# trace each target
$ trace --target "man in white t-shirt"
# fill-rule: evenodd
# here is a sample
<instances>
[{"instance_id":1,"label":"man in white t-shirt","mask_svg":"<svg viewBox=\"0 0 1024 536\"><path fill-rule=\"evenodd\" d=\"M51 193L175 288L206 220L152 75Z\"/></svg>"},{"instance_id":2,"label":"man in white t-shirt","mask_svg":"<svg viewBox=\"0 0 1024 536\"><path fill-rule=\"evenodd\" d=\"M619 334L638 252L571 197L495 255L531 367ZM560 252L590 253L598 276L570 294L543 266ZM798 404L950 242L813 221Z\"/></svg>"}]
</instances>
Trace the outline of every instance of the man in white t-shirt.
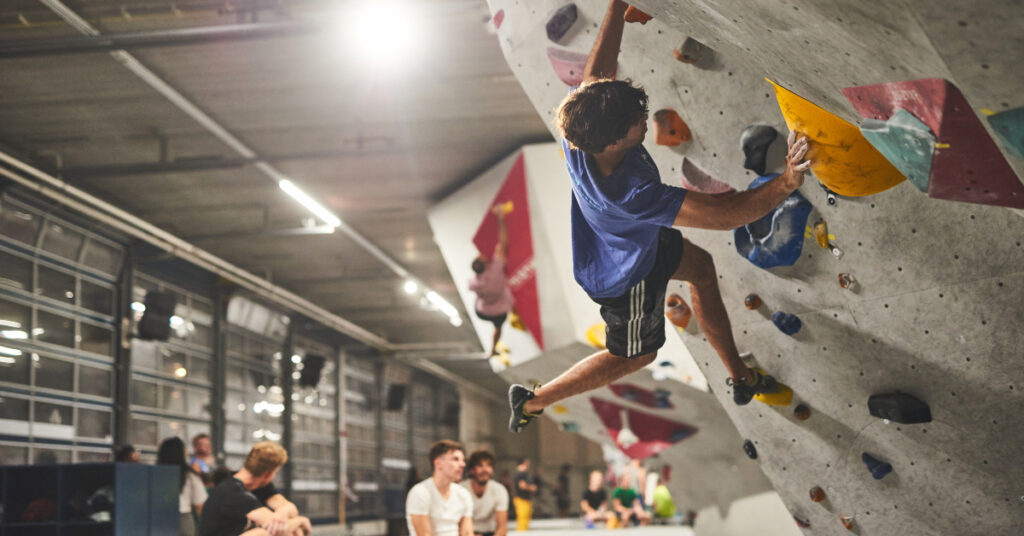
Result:
<instances>
[{"instance_id":1,"label":"man in white t-shirt","mask_svg":"<svg viewBox=\"0 0 1024 536\"><path fill-rule=\"evenodd\" d=\"M471 492L473 504L473 529L476 536L507 536L509 496L507 489L497 481L492 480L495 457L491 452L485 449L475 451L471 454L468 463L469 478L461 482L462 486Z\"/></svg>"},{"instance_id":2,"label":"man in white t-shirt","mask_svg":"<svg viewBox=\"0 0 1024 536\"><path fill-rule=\"evenodd\" d=\"M466 465L461 443L450 440L440 440L431 445L429 455L433 470L433 475L417 484L409 491L406 502L406 514L410 536L473 536L473 501L470 492L456 483L460 481Z\"/></svg>"}]
</instances>

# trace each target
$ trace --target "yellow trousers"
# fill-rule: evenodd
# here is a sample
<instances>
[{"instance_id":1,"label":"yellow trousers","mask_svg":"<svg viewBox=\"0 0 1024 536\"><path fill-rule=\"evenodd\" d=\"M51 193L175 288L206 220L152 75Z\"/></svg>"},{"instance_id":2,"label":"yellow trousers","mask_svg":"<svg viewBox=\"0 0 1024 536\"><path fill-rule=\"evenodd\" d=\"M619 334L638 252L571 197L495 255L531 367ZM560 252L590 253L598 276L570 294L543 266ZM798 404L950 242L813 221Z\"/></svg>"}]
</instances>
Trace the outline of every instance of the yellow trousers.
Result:
<instances>
[{"instance_id":1,"label":"yellow trousers","mask_svg":"<svg viewBox=\"0 0 1024 536\"><path fill-rule=\"evenodd\" d=\"M528 530L530 521L532 516L532 501L527 500L517 497L513 497L513 504L516 515L516 531L523 531Z\"/></svg>"}]
</instances>

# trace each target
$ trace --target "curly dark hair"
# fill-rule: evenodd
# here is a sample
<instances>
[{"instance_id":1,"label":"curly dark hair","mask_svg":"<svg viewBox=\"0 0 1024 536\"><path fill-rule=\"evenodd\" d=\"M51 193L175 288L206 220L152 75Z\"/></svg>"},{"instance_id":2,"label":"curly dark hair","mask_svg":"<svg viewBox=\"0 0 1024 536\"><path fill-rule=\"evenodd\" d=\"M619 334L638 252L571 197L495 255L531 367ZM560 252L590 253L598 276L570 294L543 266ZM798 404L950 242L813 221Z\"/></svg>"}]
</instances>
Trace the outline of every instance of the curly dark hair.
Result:
<instances>
[{"instance_id":1,"label":"curly dark hair","mask_svg":"<svg viewBox=\"0 0 1024 536\"><path fill-rule=\"evenodd\" d=\"M631 127L637 124L648 112L648 96L642 87L633 85L629 79L623 81L609 80L600 80L583 85L566 97L559 106L554 123L564 138L574 147L590 154L600 153L608 146L624 138Z\"/></svg>"},{"instance_id":2,"label":"curly dark hair","mask_svg":"<svg viewBox=\"0 0 1024 536\"><path fill-rule=\"evenodd\" d=\"M493 453L486 449L479 449L470 454L467 464L467 469L471 469L487 460L493 466L495 463L496 459Z\"/></svg>"}]
</instances>

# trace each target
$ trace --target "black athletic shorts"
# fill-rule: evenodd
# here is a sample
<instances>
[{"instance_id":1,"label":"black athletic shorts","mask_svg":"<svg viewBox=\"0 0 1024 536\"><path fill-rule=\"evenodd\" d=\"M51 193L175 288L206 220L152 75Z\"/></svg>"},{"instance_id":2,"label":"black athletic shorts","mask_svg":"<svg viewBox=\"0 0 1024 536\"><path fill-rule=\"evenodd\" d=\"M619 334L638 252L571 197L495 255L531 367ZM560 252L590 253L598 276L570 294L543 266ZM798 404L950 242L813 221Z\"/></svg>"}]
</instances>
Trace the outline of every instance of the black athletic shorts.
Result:
<instances>
[{"instance_id":1,"label":"black athletic shorts","mask_svg":"<svg viewBox=\"0 0 1024 536\"><path fill-rule=\"evenodd\" d=\"M491 316L485 315L476 310L477 317L485 321L492 322L496 329L500 329L503 325L507 318L507 312L500 315Z\"/></svg>"},{"instance_id":2,"label":"black athletic shorts","mask_svg":"<svg viewBox=\"0 0 1024 536\"><path fill-rule=\"evenodd\" d=\"M662 347L665 341L665 320L664 309L667 284L679 266L683 251L683 238L680 231L670 228L662 228L659 234L655 263L648 275L639 283L620 296L612 298L590 298L601 306L600 313L606 324L606 348L614 355L631 358L651 353Z\"/></svg>"}]
</instances>

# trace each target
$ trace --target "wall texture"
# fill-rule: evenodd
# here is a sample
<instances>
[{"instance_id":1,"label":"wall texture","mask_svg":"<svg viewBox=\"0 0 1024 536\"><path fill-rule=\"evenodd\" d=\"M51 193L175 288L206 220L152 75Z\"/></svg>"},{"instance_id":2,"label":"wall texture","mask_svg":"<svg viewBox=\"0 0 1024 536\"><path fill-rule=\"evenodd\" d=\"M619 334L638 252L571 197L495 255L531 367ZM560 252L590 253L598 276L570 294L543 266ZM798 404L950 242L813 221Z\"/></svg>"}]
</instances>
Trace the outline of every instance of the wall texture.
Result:
<instances>
[{"instance_id":1,"label":"wall texture","mask_svg":"<svg viewBox=\"0 0 1024 536\"><path fill-rule=\"evenodd\" d=\"M1024 455L1020 447L1024 430L1024 373L1019 322L1024 310L1024 220L1010 209L929 199L908 183L869 197L842 199L832 208L811 176L801 190L825 220L845 256L836 259L807 239L800 260L792 267L762 270L736 255L731 233L683 230L687 237L714 254L738 343L764 367L794 388L797 399L812 406L810 420L794 421L791 408L735 407L724 383L725 369L699 333L680 335L741 435L755 441L761 454L758 462L788 508L811 523L806 534L846 534L838 516L854 516L854 532L867 535L1020 534L1024 531ZM645 25L627 24L620 60L619 78L632 77L650 92L652 112L667 106L681 113L695 139L674 149L646 143L668 183L679 184L682 156L740 190L753 178L743 167L738 135L750 123L768 124L786 130L766 75L850 122L859 119L840 91L844 87L928 77L947 78L961 89L974 109L1004 110L1023 106L1024 4L1009 1L864 4L847 0L770 2L649 0L636 3L655 18ZM508 61L540 113L547 120L568 89L552 71L547 48L588 53L607 3L600 1L577 2L579 19L557 45L545 36L545 21L564 1L490 0L492 11L504 14L497 35ZM930 404L934 421L915 425L888 424L867 414L867 396L896 390L912 394ZM715 49L716 59L708 69L676 62L671 53L689 34ZM766 318L777 309L801 316L804 327L794 338L782 334ZM865 451L893 464L893 473L876 482L859 458ZM759 311L746 311L741 301L748 292L759 292L765 303ZM839 272L852 273L861 283L856 293L835 284ZM811 503L807 490L816 484L827 490L826 502ZM1021 175L1024 162L1007 154L1011 166ZM725 483L706 480L708 490ZM771 162L779 163L777 143Z\"/></svg>"}]
</instances>

